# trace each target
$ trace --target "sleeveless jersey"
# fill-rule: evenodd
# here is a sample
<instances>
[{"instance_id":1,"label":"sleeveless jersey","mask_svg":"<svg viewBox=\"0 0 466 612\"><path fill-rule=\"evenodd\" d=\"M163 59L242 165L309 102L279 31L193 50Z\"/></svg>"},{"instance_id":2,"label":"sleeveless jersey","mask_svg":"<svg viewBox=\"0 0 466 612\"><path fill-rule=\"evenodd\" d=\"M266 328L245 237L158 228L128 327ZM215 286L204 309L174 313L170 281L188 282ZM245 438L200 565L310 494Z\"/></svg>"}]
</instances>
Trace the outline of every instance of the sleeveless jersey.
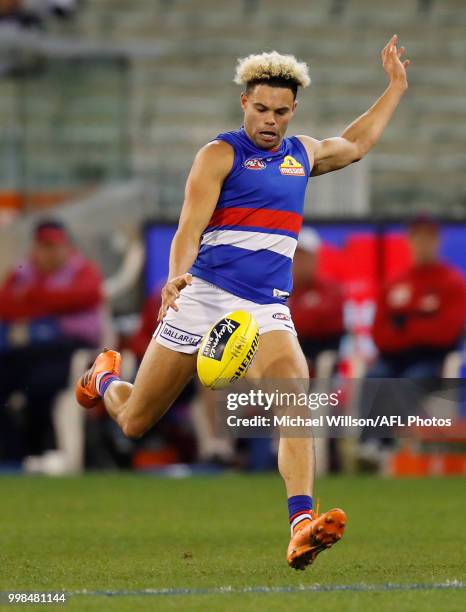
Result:
<instances>
[{"instance_id":1,"label":"sleeveless jersey","mask_svg":"<svg viewBox=\"0 0 466 612\"><path fill-rule=\"evenodd\" d=\"M211 219L202 236L199 253L190 271L194 275L242 298L261 304L284 303L292 290L292 262L303 217L305 191L310 173L310 165L304 145L295 137L285 138L278 149L272 151L258 148L242 128L238 131L219 134L216 139L229 143L234 148L234 160L232 168L223 184L217 204Z\"/></svg>"}]
</instances>

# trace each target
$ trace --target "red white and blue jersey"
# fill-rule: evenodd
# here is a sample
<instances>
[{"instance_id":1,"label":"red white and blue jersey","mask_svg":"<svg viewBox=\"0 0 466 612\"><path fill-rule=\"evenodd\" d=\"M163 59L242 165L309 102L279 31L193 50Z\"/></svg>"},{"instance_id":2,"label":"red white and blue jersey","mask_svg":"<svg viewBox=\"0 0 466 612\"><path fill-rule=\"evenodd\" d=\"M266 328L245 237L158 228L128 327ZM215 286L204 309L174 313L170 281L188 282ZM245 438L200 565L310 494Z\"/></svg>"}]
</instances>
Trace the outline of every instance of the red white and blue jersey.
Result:
<instances>
[{"instance_id":1,"label":"red white and blue jersey","mask_svg":"<svg viewBox=\"0 0 466 612\"><path fill-rule=\"evenodd\" d=\"M219 134L216 139L229 143L234 148L234 161L231 171L223 183L218 202L211 219L202 236L199 254L190 271L193 275L218 286L239 297L261 304L284 303L292 290L292 262L303 217L305 191L310 173L309 159L302 143L295 137L285 138L278 149L273 151L258 148L242 128L238 131Z\"/></svg>"}]
</instances>

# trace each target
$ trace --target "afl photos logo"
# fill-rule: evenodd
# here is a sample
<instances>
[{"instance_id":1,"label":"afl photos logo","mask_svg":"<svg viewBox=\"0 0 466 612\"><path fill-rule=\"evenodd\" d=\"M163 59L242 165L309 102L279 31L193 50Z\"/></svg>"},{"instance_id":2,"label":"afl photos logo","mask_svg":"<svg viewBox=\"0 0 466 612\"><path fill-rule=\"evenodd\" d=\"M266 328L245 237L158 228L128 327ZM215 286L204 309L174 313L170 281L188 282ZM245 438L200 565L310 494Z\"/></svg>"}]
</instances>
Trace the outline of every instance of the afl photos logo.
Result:
<instances>
[{"instance_id":1,"label":"afl photos logo","mask_svg":"<svg viewBox=\"0 0 466 612\"><path fill-rule=\"evenodd\" d=\"M295 176L305 176L305 170L303 166L296 159L291 156L285 156L284 160L280 166L280 171L282 175Z\"/></svg>"},{"instance_id":2,"label":"afl photos logo","mask_svg":"<svg viewBox=\"0 0 466 612\"><path fill-rule=\"evenodd\" d=\"M254 158L246 160L243 164L244 168L251 170L262 170L266 168L266 164L263 160L255 158Z\"/></svg>"}]
</instances>

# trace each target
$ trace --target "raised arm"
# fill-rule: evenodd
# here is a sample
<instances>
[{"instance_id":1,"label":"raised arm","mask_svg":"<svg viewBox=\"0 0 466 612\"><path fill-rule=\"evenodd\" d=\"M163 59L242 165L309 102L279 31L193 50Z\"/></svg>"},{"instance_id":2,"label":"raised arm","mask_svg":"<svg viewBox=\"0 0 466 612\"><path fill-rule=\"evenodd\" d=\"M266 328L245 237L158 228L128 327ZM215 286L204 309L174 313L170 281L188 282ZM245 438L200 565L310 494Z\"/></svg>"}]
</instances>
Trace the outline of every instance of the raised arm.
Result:
<instances>
[{"instance_id":1,"label":"raised arm","mask_svg":"<svg viewBox=\"0 0 466 612\"><path fill-rule=\"evenodd\" d=\"M162 320L170 307L178 311L175 301L179 296L181 291L187 284L191 284L191 275L187 272L197 257L202 233L209 222L218 200L222 185L232 166L234 154L231 146L223 141L214 141L204 146L197 154L186 183L184 202L178 227L171 245L168 281L161 291L162 302L157 319Z\"/></svg>"},{"instance_id":2,"label":"raised arm","mask_svg":"<svg viewBox=\"0 0 466 612\"><path fill-rule=\"evenodd\" d=\"M308 136L298 136L305 146L313 166L311 175L315 176L340 169L363 158L379 139L400 101L408 86L406 69L411 61L400 59L405 51L404 47L397 49L397 35L394 35L383 49L381 55L383 67L389 79L389 85L381 97L367 111L348 126L340 137L329 138L319 141Z\"/></svg>"}]
</instances>

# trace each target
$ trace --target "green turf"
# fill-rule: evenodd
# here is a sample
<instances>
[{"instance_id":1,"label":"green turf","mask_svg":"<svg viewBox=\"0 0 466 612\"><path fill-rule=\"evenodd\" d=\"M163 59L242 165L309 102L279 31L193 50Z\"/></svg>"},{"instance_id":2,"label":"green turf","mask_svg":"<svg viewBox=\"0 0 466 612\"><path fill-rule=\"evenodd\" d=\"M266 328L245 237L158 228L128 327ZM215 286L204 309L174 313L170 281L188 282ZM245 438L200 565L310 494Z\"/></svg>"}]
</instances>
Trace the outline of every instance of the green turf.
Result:
<instances>
[{"instance_id":1,"label":"green turf","mask_svg":"<svg viewBox=\"0 0 466 612\"><path fill-rule=\"evenodd\" d=\"M287 512L282 483L277 476L233 476L167 480L144 475L105 474L63 479L0 477L0 590L134 590L150 588L194 588L278 586L405 583L432 583L466 579L466 531L464 527L466 483L464 479L391 480L339 477L319 480L316 493L322 498L322 510L339 504L348 512L348 529L343 541L331 550L320 555L314 566L303 573L288 569L284 557L288 539ZM191 610L304 610L315 604L319 610L458 610L466 608L466 590L353 593L246 593L125 597L72 596L67 610L170 610L181 607Z\"/></svg>"}]
</instances>

